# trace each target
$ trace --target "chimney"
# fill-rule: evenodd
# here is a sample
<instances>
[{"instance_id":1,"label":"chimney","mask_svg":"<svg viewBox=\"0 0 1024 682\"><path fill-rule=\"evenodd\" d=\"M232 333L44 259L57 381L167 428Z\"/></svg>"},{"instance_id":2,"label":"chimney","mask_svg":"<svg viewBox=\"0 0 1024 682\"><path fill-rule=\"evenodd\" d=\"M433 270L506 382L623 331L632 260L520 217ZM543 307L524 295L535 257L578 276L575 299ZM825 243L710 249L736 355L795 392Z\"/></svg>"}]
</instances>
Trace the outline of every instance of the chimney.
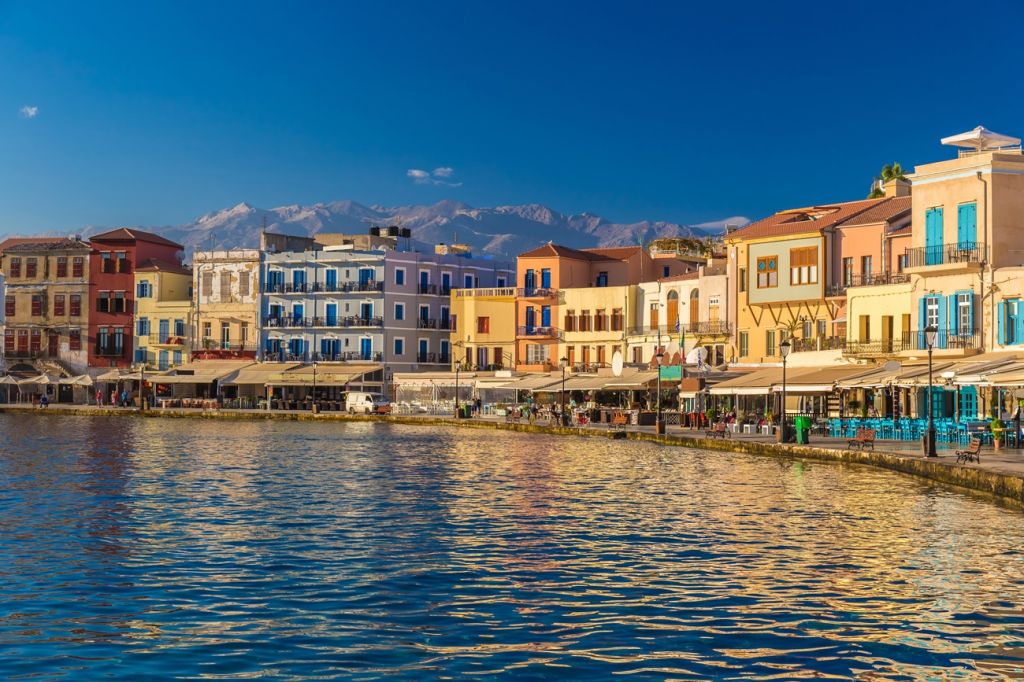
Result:
<instances>
[{"instance_id":1,"label":"chimney","mask_svg":"<svg viewBox=\"0 0 1024 682\"><path fill-rule=\"evenodd\" d=\"M883 184L884 195L886 198L910 196L911 192L911 182L905 179L895 178Z\"/></svg>"}]
</instances>

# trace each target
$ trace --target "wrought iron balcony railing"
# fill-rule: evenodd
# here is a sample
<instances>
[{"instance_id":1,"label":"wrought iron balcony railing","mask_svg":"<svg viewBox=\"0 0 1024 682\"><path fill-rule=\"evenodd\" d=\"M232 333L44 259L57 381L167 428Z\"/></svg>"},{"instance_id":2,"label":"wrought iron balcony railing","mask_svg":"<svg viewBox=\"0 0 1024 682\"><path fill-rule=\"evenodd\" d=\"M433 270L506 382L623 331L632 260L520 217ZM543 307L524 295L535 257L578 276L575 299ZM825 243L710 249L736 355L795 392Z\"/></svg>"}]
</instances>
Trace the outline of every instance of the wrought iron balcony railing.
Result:
<instances>
[{"instance_id":1,"label":"wrought iron balcony railing","mask_svg":"<svg viewBox=\"0 0 1024 682\"><path fill-rule=\"evenodd\" d=\"M984 258L982 246L976 242L960 242L956 243L907 248L905 252L906 256L906 268L916 267L951 264L980 263Z\"/></svg>"}]
</instances>

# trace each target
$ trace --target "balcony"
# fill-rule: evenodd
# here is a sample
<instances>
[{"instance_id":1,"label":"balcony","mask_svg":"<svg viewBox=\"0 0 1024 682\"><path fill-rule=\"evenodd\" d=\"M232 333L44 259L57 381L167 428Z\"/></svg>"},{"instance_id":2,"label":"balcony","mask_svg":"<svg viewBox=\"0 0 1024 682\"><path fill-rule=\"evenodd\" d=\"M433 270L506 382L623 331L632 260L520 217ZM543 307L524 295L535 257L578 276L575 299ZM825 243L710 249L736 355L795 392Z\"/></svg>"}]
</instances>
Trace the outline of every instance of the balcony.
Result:
<instances>
[{"instance_id":1,"label":"balcony","mask_svg":"<svg viewBox=\"0 0 1024 682\"><path fill-rule=\"evenodd\" d=\"M828 337L820 336L811 338L793 338L789 339L791 343L793 352L805 352L835 350L841 350L845 348L847 340L843 337Z\"/></svg>"},{"instance_id":2,"label":"balcony","mask_svg":"<svg viewBox=\"0 0 1024 682\"><path fill-rule=\"evenodd\" d=\"M910 270L922 268L936 268L941 265L944 270L969 272L978 270L983 259L984 255L981 245L975 242L961 242L957 243L908 248L905 250L906 260L905 269Z\"/></svg>"},{"instance_id":3,"label":"balcony","mask_svg":"<svg viewBox=\"0 0 1024 682\"><path fill-rule=\"evenodd\" d=\"M373 352L365 355L359 352L341 352L333 354L328 353L310 352L297 354L286 351L264 353L264 361L270 362L379 362L383 360L382 352Z\"/></svg>"},{"instance_id":4,"label":"balcony","mask_svg":"<svg viewBox=\"0 0 1024 682\"><path fill-rule=\"evenodd\" d=\"M264 317L263 326L267 328L350 328L383 327L383 317L367 317L357 316L341 317L334 319L319 317Z\"/></svg>"},{"instance_id":5,"label":"balcony","mask_svg":"<svg viewBox=\"0 0 1024 682\"><path fill-rule=\"evenodd\" d=\"M543 288L531 287L529 288L518 288L517 293L518 297L523 299L542 300L555 300L558 302L562 302L564 295L559 290L551 288Z\"/></svg>"},{"instance_id":6,"label":"balcony","mask_svg":"<svg viewBox=\"0 0 1024 682\"><path fill-rule=\"evenodd\" d=\"M699 322L681 325L681 332L697 336L718 336L729 335L731 332L731 327L729 323L725 321L708 321L706 322Z\"/></svg>"},{"instance_id":7,"label":"balcony","mask_svg":"<svg viewBox=\"0 0 1024 682\"><path fill-rule=\"evenodd\" d=\"M440 329L439 321L435 319L431 318L417 318L416 323L416 329Z\"/></svg>"},{"instance_id":8,"label":"balcony","mask_svg":"<svg viewBox=\"0 0 1024 682\"><path fill-rule=\"evenodd\" d=\"M443 361L439 359L439 355L436 353L417 353L416 358L416 363L434 364L438 364Z\"/></svg>"},{"instance_id":9,"label":"balcony","mask_svg":"<svg viewBox=\"0 0 1024 682\"><path fill-rule=\"evenodd\" d=\"M533 339L562 339L562 330L548 326L521 326L517 328L517 337Z\"/></svg>"},{"instance_id":10,"label":"balcony","mask_svg":"<svg viewBox=\"0 0 1024 682\"><path fill-rule=\"evenodd\" d=\"M367 282L344 282L339 284L313 283L288 284L282 283L278 284L268 283L263 286L263 293L270 294L296 294L319 293L352 293L379 292L383 291L383 282L377 281Z\"/></svg>"},{"instance_id":11,"label":"balcony","mask_svg":"<svg viewBox=\"0 0 1024 682\"><path fill-rule=\"evenodd\" d=\"M846 287L874 286L909 283L910 279L909 275L905 273L888 273L880 272L853 276Z\"/></svg>"},{"instance_id":12,"label":"balcony","mask_svg":"<svg viewBox=\"0 0 1024 682\"><path fill-rule=\"evenodd\" d=\"M895 339L872 340L866 341L847 341L842 354L847 357L860 357L864 358L889 356L900 352L904 350L903 341L902 337Z\"/></svg>"},{"instance_id":13,"label":"balcony","mask_svg":"<svg viewBox=\"0 0 1024 682\"><path fill-rule=\"evenodd\" d=\"M418 293L422 295L437 295L439 292L439 287L434 284L428 284L420 283L417 289Z\"/></svg>"},{"instance_id":14,"label":"balcony","mask_svg":"<svg viewBox=\"0 0 1024 682\"><path fill-rule=\"evenodd\" d=\"M176 336L173 335L160 338L150 343L150 345L158 347L162 346L173 347L182 346L186 344L186 339L182 336Z\"/></svg>"},{"instance_id":15,"label":"balcony","mask_svg":"<svg viewBox=\"0 0 1024 682\"><path fill-rule=\"evenodd\" d=\"M933 347L935 351L955 350L966 351L981 351L983 344L981 331L961 331L945 329L941 329L937 331L935 343ZM927 352L928 348L924 330L909 331L902 334L902 351L910 351Z\"/></svg>"},{"instance_id":16,"label":"balcony","mask_svg":"<svg viewBox=\"0 0 1024 682\"><path fill-rule=\"evenodd\" d=\"M120 348L113 346L94 346L94 355L98 357L124 357L124 347Z\"/></svg>"}]
</instances>

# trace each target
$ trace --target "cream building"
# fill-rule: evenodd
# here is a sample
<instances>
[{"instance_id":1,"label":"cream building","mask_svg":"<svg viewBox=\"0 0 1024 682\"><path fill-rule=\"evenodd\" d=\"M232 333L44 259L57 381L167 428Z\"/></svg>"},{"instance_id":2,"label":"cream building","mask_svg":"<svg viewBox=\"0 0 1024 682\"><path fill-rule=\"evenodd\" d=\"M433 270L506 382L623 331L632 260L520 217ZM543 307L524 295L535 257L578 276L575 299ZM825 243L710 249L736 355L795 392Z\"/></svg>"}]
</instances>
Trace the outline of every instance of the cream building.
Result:
<instances>
[{"instance_id":1,"label":"cream building","mask_svg":"<svg viewBox=\"0 0 1024 682\"><path fill-rule=\"evenodd\" d=\"M255 358L257 353L260 285L259 279L260 251L255 249L232 249L196 252L193 257L193 315L191 329L192 357L207 359Z\"/></svg>"},{"instance_id":2,"label":"cream building","mask_svg":"<svg viewBox=\"0 0 1024 682\"><path fill-rule=\"evenodd\" d=\"M563 334L558 347L556 363L565 358L568 365L576 371L590 371L609 366L616 351L622 352L625 360L627 332L627 323L637 306L637 285L618 286L577 288L562 289Z\"/></svg>"},{"instance_id":3,"label":"cream building","mask_svg":"<svg viewBox=\"0 0 1024 682\"><path fill-rule=\"evenodd\" d=\"M465 369L489 370L514 368L516 363L516 288L479 288L451 289L450 294L451 326L450 339L452 369L458 364Z\"/></svg>"}]
</instances>

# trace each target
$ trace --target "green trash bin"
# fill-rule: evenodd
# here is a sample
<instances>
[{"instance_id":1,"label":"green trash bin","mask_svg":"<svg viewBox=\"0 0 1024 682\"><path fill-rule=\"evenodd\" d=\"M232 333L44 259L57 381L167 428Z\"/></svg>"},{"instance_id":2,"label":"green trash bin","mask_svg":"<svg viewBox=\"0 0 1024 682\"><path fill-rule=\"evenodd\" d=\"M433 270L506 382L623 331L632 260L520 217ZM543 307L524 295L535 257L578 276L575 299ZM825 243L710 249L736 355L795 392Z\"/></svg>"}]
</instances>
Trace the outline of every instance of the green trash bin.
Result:
<instances>
[{"instance_id":1,"label":"green trash bin","mask_svg":"<svg viewBox=\"0 0 1024 682\"><path fill-rule=\"evenodd\" d=\"M809 444L809 437L811 426L811 418L807 416L796 416L794 420L796 436L796 443L805 445Z\"/></svg>"}]
</instances>

